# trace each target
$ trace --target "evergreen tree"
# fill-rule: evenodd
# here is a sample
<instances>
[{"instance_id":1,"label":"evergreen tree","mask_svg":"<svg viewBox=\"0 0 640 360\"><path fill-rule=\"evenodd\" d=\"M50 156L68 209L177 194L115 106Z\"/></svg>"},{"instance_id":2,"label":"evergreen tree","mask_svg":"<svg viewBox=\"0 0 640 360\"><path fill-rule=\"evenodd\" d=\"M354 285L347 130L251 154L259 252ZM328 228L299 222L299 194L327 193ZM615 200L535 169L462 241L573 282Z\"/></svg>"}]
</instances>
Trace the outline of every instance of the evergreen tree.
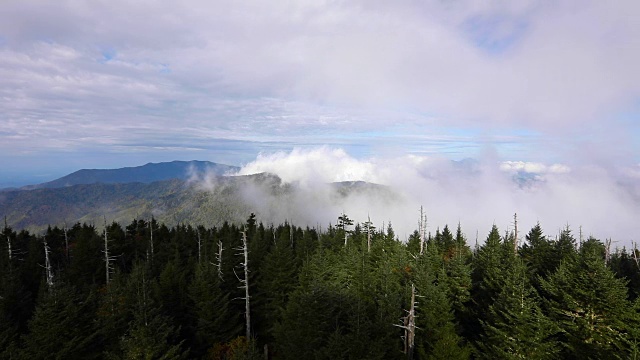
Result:
<instances>
[{"instance_id":1,"label":"evergreen tree","mask_svg":"<svg viewBox=\"0 0 640 360\"><path fill-rule=\"evenodd\" d=\"M471 353L470 349L464 342L463 338L457 333L454 313L448 295L449 290L446 281L437 281L436 276L431 272L426 260L421 259L416 265L414 277L418 291L418 307L416 324L418 328L416 336L416 345L419 359L468 359ZM440 276L446 277L445 273Z\"/></svg>"},{"instance_id":2,"label":"evergreen tree","mask_svg":"<svg viewBox=\"0 0 640 360\"><path fill-rule=\"evenodd\" d=\"M529 279L536 289L540 290L539 277L545 278L555 271L559 264L554 253L554 244L545 236L539 223L537 223L529 232L526 236L526 241L519 250L519 254L524 261L527 267L529 275Z\"/></svg>"},{"instance_id":3,"label":"evergreen tree","mask_svg":"<svg viewBox=\"0 0 640 360\"><path fill-rule=\"evenodd\" d=\"M460 225L459 224L456 232L455 245L451 253L451 257L444 265L444 276L440 276L440 281L446 284L448 297L455 315L457 322L467 321L468 313L465 304L470 300L472 283L471 272L471 252L462 233Z\"/></svg>"},{"instance_id":4,"label":"evergreen tree","mask_svg":"<svg viewBox=\"0 0 640 360\"><path fill-rule=\"evenodd\" d=\"M94 325L92 316L95 312L95 294L86 295L79 293L67 284L57 283L53 289L42 292L32 318L29 322L29 331L24 338L24 348L22 357L33 359L58 359L81 358L86 359L99 358L100 352L97 343L97 330Z\"/></svg>"},{"instance_id":5,"label":"evergreen tree","mask_svg":"<svg viewBox=\"0 0 640 360\"><path fill-rule=\"evenodd\" d=\"M210 264L203 263L197 265L194 278L189 287L189 295L193 304L192 314L193 318L191 322L195 324L192 354L199 357L203 355L216 344L226 343L241 334L243 329L243 324L238 313L231 313L229 294L224 292L221 287L221 280L218 276L216 268Z\"/></svg>"},{"instance_id":6,"label":"evergreen tree","mask_svg":"<svg viewBox=\"0 0 640 360\"><path fill-rule=\"evenodd\" d=\"M184 340L179 340L179 331L172 323L171 319L162 313L151 292L155 282L150 278L149 272L144 264L135 264L129 279L128 289L133 311L133 318L129 323L127 331L120 341L120 352L107 354L111 358L134 359L181 359L186 358L186 353L182 347Z\"/></svg>"},{"instance_id":7,"label":"evergreen tree","mask_svg":"<svg viewBox=\"0 0 640 360\"><path fill-rule=\"evenodd\" d=\"M297 274L298 270L296 265L294 252L290 245L289 239L280 236L275 244L266 256L259 271L260 277L258 288L261 295L267 300L263 310L264 320L268 328L265 331L265 337L270 341L272 340L273 328L281 319L282 313L288 301L289 296L297 284Z\"/></svg>"},{"instance_id":8,"label":"evergreen tree","mask_svg":"<svg viewBox=\"0 0 640 360\"><path fill-rule=\"evenodd\" d=\"M464 324L464 332L467 339L476 340L482 330L481 326L481 322L486 320L489 308L500 289L500 279L502 272L505 250L497 226L493 225L491 230L484 244L477 250L473 260L471 298L467 305L467 310L471 315L468 322Z\"/></svg>"},{"instance_id":9,"label":"evergreen tree","mask_svg":"<svg viewBox=\"0 0 640 360\"><path fill-rule=\"evenodd\" d=\"M556 358L558 345L552 337L557 332L555 326L543 313L538 302L537 293L529 281L526 267L520 259L515 259L503 269L504 273L499 290L489 308L488 318L483 322L483 331L480 339L477 343L479 358L492 359L551 359Z\"/></svg>"},{"instance_id":10,"label":"evergreen tree","mask_svg":"<svg viewBox=\"0 0 640 360\"><path fill-rule=\"evenodd\" d=\"M617 279L612 271L607 268L600 253L592 247L585 247L578 256L570 257L561 263L557 271L546 280L540 281L547 301L547 309L552 319L559 325L561 332L559 338L563 347L561 355L565 358L580 359L625 358L624 351L629 345L628 323L633 325L632 306L627 299L627 291L624 280Z\"/></svg>"}]
</instances>

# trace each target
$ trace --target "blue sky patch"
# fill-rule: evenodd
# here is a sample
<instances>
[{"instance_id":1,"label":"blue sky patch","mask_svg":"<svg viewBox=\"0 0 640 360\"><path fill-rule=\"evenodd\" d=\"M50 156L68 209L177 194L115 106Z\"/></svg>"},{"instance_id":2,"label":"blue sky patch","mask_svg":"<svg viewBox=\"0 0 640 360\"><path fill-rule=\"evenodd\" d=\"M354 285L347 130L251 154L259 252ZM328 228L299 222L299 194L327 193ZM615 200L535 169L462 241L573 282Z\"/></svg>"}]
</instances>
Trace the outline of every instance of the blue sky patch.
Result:
<instances>
[{"instance_id":1,"label":"blue sky patch","mask_svg":"<svg viewBox=\"0 0 640 360\"><path fill-rule=\"evenodd\" d=\"M103 49L101 52L102 58L99 59L99 62L104 63L106 63L114 59L117 55L117 53L115 49L107 48L109 49Z\"/></svg>"},{"instance_id":2,"label":"blue sky patch","mask_svg":"<svg viewBox=\"0 0 640 360\"><path fill-rule=\"evenodd\" d=\"M482 16L478 15L471 18L464 22L463 29L467 36L478 47L483 49L492 54L500 54L512 47L525 35L528 28L528 23L523 19L514 19L500 15Z\"/></svg>"}]
</instances>

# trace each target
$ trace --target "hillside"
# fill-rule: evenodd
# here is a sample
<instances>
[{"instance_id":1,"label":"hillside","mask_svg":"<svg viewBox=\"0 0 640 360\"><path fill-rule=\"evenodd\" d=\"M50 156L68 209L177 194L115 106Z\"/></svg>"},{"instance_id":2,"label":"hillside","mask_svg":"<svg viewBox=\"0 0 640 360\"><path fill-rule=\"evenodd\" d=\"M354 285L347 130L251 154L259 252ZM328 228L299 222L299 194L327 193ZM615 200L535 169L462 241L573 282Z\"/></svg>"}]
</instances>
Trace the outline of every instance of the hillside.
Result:
<instances>
[{"instance_id":1,"label":"hillside","mask_svg":"<svg viewBox=\"0 0 640 360\"><path fill-rule=\"evenodd\" d=\"M243 176L221 176L209 178L207 182L172 180L144 183L105 184L101 183L72 185L65 187L0 192L0 217L6 218L8 225L14 228L38 231L52 225L72 224L77 222L101 225L105 219L109 222L129 223L134 218L147 219L152 217L171 226L181 223L200 224L207 226L217 226L226 221L241 222L252 212L257 213L264 222L274 222L301 217L300 203L308 204L310 191L301 189L294 185L283 183L277 175L263 173ZM331 198L337 201L349 195L382 199L391 202L396 196L386 187L362 182L326 184Z\"/></svg>"},{"instance_id":2,"label":"hillside","mask_svg":"<svg viewBox=\"0 0 640 360\"><path fill-rule=\"evenodd\" d=\"M172 161L174 162L151 163L142 166L113 169L83 169L52 181L40 184L27 186L21 189L28 190L46 188L58 188L76 185L100 183L107 184L131 183L135 182L148 184L153 182L176 179L187 180L193 175L206 173L218 176L237 171L238 167L205 161Z\"/></svg>"}]
</instances>

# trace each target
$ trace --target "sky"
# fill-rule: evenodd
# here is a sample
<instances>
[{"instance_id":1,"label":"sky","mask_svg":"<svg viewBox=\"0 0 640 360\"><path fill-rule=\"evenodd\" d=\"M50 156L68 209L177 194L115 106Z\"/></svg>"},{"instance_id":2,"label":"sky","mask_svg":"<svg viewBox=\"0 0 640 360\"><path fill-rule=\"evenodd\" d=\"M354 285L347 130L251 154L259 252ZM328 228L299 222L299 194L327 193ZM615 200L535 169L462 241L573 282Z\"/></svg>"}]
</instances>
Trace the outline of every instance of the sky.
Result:
<instances>
[{"instance_id":1,"label":"sky","mask_svg":"<svg viewBox=\"0 0 640 360\"><path fill-rule=\"evenodd\" d=\"M348 1L234 1L4 0L0 10L0 187L45 182L82 168L110 168L164 161L197 159L244 166L271 159L344 151L354 162L378 165L397 158L485 159L506 172L530 169L571 169L574 174L596 168L609 175L613 184L635 184L640 174L640 21L639 1L409 1L352 0Z\"/></svg>"}]
</instances>

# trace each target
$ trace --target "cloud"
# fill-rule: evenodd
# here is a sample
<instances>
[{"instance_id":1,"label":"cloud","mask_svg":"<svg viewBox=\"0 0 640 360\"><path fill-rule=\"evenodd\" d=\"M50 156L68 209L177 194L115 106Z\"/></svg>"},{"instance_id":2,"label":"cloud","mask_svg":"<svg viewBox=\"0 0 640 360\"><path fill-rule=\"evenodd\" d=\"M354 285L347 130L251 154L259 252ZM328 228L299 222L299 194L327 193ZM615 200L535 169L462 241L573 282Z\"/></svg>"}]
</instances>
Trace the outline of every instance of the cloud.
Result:
<instances>
[{"instance_id":1,"label":"cloud","mask_svg":"<svg viewBox=\"0 0 640 360\"><path fill-rule=\"evenodd\" d=\"M242 1L128 1L90 2L79 0L8 0L0 13L0 161L13 171L37 166L37 173L60 172L59 166L88 167L133 165L154 161L196 158L235 164L250 161L244 171L273 171L290 181L313 183L358 177L415 191L415 203L433 204L441 221L454 222L457 207L472 208L485 223L494 221L482 210L485 203L500 204L505 213L522 207L530 218L543 217L551 197L543 204L523 190L510 191L512 171L544 172L546 191L562 197L562 186L591 164L612 174L638 161L640 74L635 68L640 61L640 23L631 17L639 11L640 2L564 1L419 1ZM479 155L487 145L498 150L494 160L483 159L471 183L466 172L437 157L439 153L458 159ZM616 205L618 182L611 181L612 188L597 194ZM598 187L619 175L597 175ZM574 198L565 200L577 207L588 206ZM585 179L576 189L589 188ZM312 150L326 144L329 150Z\"/></svg>"},{"instance_id":2,"label":"cloud","mask_svg":"<svg viewBox=\"0 0 640 360\"><path fill-rule=\"evenodd\" d=\"M527 231L539 221L548 235L555 236L560 229L570 224L577 239L580 226L585 236L593 235L602 239L612 237L620 248L635 239L635 216L640 210L640 199L637 192L639 182L637 177L630 182L631 187L622 184L619 176L599 167L581 167L569 171L561 165L530 164L510 162L509 171L505 171L505 163L500 163L489 156L471 164L460 164L444 158L413 156L389 159L385 158L356 159L341 150L324 147L310 150L295 150L291 152L260 156L240 170L241 175L264 172L269 172L280 176L284 182L294 185L299 191L284 201L257 187L251 189L246 199L253 205L261 218L275 222L287 219L298 224L321 225L335 224L337 218L343 211L358 222L364 222L369 215L379 228L383 222L392 223L402 240L415 230L419 219L418 210L423 205L429 217L429 230L433 232L447 224L454 227L460 221L469 242L473 244L477 231L481 243L494 222L504 231L513 228L513 214L517 212L521 231ZM330 181L370 181L386 186L389 192L361 192L345 197L337 196L335 189L327 185ZM512 178L513 168L543 171L545 178L536 180L535 186L521 187Z\"/></svg>"},{"instance_id":3,"label":"cloud","mask_svg":"<svg viewBox=\"0 0 640 360\"><path fill-rule=\"evenodd\" d=\"M0 32L6 40L0 49L2 107L9 109L3 121L24 123L60 117L67 125L93 123L83 130L87 133L99 121L115 126L124 120L162 127L179 121L190 126L222 131L229 125L234 135L265 133L264 122L274 127L273 136L302 124L302 131L307 137L328 125L351 132L363 126L385 130L395 125L404 110L433 116L420 116L419 123L435 121L439 125L528 128L545 132L557 131L570 132L576 125L596 123L634 104L640 94L640 82L634 65L640 60L639 46L640 26L626 18L638 10L636 2L606 3L592 1L547 3L530 0L514 5L494 0L480 6L471 2L443 3L439 1L385 3L376 1L334 2L280 2L267 5L259 1L239 2L221 1L177 4L166 1L133 4L122 0L88 5L85 1L67 0L52 5L45 1L9 1L0 17ZM276 116L283 108L261 117L259 112L247 114L242 107L250 99L280 99L281 104L305 103L286 117ZM317 104L327 104L338 116L317 113ZM394 117L377 117L372 114L399 108Z\"/></svg>"},{"instance_id":4,"label":"cloud","mask_svg":"<svg viewBox=\"0 0 640 360\"><path fill-rule=\"evenodd\" d=\"M284 181L290 183L296 182L304 185L357 180L375 182L379 179L374 172L373 165L369 163L359 161L351 157L343 149L332 149L325 147L319 149L307 150L295 149L289 153L283 152L267 155L259 155L256 160L247 164L240 170L239 175L243 175L267 172L276 174Z\"/></svg>"},{"instance_id":5,"label":"cloud","mask_svg":"<svg viewBox=\"0 0 640 360\"><path fill-rule=\"evenodd\" d=\"M513 161L503 161L499 166L502 171L511 172L522 172L534 174L557 173L555 174L567 173L571 171L570 167L562 164L558 164L546 165L542 163L533 162Z\"/></svg>"}]
</instances>

